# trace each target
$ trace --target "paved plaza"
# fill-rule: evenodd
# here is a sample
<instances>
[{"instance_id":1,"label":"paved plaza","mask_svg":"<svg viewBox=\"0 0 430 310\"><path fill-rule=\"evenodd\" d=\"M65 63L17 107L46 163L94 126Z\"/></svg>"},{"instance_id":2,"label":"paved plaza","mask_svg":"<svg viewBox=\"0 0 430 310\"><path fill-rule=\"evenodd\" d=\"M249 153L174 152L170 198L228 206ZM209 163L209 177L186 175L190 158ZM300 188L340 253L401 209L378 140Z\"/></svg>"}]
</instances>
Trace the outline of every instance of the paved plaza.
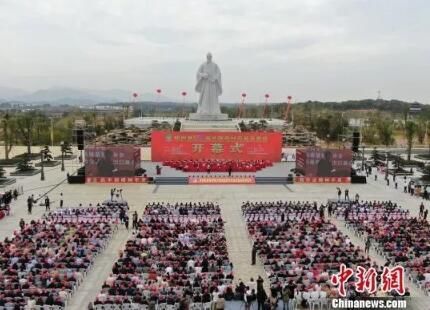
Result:
<instances>
[{"instance_id":1,"label":"paved plaza","mask_svg":"<svg viewBox=\"0 0 430 310\"><path fill-rule=\"evenodd\" d=\"M288 185L250 185L242 186L238 185L230 186L223 185L199 186L129 184L121 186L124 198L129 202L130 212L137 211L141 215L144 207L148 202L157 201L171 202L212 201L219 203L225 224L229 255L234 265L235 281L242 279L246 281L251 277L263 276L268 285L261 263L251 267L251 243L248 237L245 224L241 212L241 203L245 201L272 201L276 200L309 201L325 202L336 197L336 185L314 185L310 184ZM0 239L10 237L15 230L19 229L18 222L22 217L26 222L42 217L45 208L41 206L34 207L32 216L27 214L26 198L33 193L36 197L47 192L53 203L51 209L59 206L59 194L63 193L66 207L77 207L80 202L86 207L89 203L95 204L109 198L109 189L115 185L71 185L66 182L66 172L73 172L80 165L75 161L67 161L65 172L61 172L59 167L46 169L46 181L40 182L40 175L29 177L19 177L13 186L23 186L24 193L12 205L12 214L0 221ZM125 242L132 232L121 227L115 235L107 248L96 260L93 268L77 291L68 305L68 309L85 309L90 301L93 301L103 282L109 274L112 266ZM418 207L422 200L404 193L400 190L395 190L393 186L386 187L382 174L377 182L372 178L368 178L369 184L363 185L340 185L342 189L349 188L351 198L358 192L360 199L371 200L391 200L410 210L411 216L416 216L418 212ZM416 309L427 309L430 302L430 297L426 297L422 291L408 281L407 286L411 288L412 302L416 305ZM346 229L342 221L334 220L338 228L349 236L354 243L364 248L364 242ZM381 264L385 263L381 257L371 250L371 257ZM424 201L426 208L430 207L429 203Z\"/></svg>"}]
</instances>

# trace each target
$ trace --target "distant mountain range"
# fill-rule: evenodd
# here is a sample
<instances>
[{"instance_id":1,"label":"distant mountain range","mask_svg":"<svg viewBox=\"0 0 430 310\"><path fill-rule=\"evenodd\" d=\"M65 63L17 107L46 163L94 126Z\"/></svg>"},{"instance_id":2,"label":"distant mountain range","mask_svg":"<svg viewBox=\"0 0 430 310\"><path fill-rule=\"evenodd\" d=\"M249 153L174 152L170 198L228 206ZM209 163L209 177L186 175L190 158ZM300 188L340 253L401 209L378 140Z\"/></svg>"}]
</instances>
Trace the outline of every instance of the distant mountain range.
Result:
<instances>
[{"instance_id":1,"label":"distant mountain range","mask_svg":"<svg viewBox=\"0 0 430 310\"><path fill-rule=\"evenodd\" d=\"M40 104L47 103L52 104L87 105L91 105L99 103L110 103L131 101L133 92L119 89L103 90L97 90L81 89L61 87L54 87L30 92L15 88L0 87L0 103L5 102L18 102L29 104ZM145 94L140 94L136 100L141 101L176 101L161 95L159 97L154 93L143 93Z\"/></svg>"}]
</instances>

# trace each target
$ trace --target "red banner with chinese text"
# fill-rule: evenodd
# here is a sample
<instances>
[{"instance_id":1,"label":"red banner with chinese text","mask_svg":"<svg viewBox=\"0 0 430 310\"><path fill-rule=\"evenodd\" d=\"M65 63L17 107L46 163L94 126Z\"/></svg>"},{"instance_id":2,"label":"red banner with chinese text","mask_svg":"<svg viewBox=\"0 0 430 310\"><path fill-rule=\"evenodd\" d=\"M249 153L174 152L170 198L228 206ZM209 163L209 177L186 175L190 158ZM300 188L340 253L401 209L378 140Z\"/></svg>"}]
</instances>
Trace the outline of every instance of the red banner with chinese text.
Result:
<instances>
[{"instance_id":1,"label":"red banner with chinese text","mask_svg":"<svg viewBox=\"0 0 430 310\"><path fill-rule=\"evenodd\" d=\"M152 161L181 160L188 160L192 159L199 160L209 159L236 160L269 160L275 162L280 161L282 150L282 133L272 132L183 132L153 131L151 138L151 149Z\"/></svg>"},{"instance_id":2,"label":"red banner with chinese text","mask_svg":"<svg viewBox=\"0 0 430 310\"><path fill-rule=\"evenodd\" d=\"M188 178L188 183L193 185L212 184L255 184L255 177L253 176L235 176L237 177L221 176L210 177L202 176L191 176L189 177Z\"/></svg>"},{"instance_id":3,"label":"red banner with chinese text","mask_svg":"<svg viewBox=\"0 0 430 310\"><path fill-rule=\"evenodd\" d=\"M147 183L147 179L148 178L135 176L136 177L86 177L86 183L137 183Z\"/></svg>"},{"instance_id":4,"label":"red banner with chinese text","mask_svg":"<svg viewBox=\"0 0 430 310\"><path fill-rule=\"evenodd\" d=\"M350 183L352 178L348 177L316 177L298 176L300 177L295 177L295 183Z\"/></svg>"}]
</instances>

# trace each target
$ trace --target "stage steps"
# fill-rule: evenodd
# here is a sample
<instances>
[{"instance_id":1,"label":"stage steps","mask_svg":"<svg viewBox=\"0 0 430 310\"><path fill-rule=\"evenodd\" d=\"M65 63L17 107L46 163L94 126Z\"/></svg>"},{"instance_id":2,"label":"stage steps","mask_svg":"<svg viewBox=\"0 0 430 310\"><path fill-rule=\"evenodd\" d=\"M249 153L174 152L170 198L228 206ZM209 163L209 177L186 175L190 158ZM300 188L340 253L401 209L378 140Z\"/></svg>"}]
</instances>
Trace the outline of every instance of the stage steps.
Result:
<instances>
[{"instance_id":1,"label":"stage steps","mask_svg":"<svg viewBox=\"0 0 430 310\"><path fill-rule=\"evenodd\" d=\"M188 177L155 177L154 180L155 180L155 184L160 185L164 184L165 185L181 185L188 184Z\"/></svg>"},{"instance_id":2,"label":"stage steps","mask_svg":"<svg viewBox=\"0 0 430 310\"><path fill-rule=\"evenodd\" d=\"M256 177L255 182L256 180L256 184L292 184L294 183L293 180L288 180L287 177Z\"/></svg>"}]
</instances>

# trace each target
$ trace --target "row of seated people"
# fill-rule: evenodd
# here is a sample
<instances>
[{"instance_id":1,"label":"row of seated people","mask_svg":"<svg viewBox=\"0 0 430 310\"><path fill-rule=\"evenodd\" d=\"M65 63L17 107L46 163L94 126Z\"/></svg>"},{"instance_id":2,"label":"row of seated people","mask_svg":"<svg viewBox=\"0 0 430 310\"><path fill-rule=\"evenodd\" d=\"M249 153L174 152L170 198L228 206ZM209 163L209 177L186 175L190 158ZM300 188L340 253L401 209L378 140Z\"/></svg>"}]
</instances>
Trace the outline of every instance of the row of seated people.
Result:
<instances>
[{"instance_id":1,"label":"row of seated people","mask_svg":"<svg viewBox=\"0 0 430 310\"><path fill-rule=\"evenodd\" d=\"M52 305L59 307L64 307L68 299L87 273L97 255L105 248L115 229L116 216L105 216L93 217L98 212L93 208L86 208L79 211L78 215L76 209L59 209L54 212L45 215L42 219L29 222L20 221L20 230L15 231L12 237L0 242L0 306L9 309L32 309L37 306ZM64 215L75 214L72 218Z\"/></svg>"},{"instance_id":2,"label":"row of seated people","mask_svg":"<svg viewBox=\"0 0 430 310\"><path fill-rule=\"evenodd\" d=\"M4 218L6 216L10 214L10 207L12 200L18 196L18 194L17 190L14 191L10 190L0 194L0 220Z\"/></svg>"},{"instance_id":3,"label":"row of seated people","mask_svg":"<svg viewBox=\"0 0 430 310\"><path fill-rule=\"evenodd\" d=\"M362 202L354 201L331 201L327 204L327 208L330 215L334 215L335 217L346 216L350 218L354 218L357 220L365 221L371 219L377 219L375 220L392 218L393 219L401 218L405 218L409 217L409 210L403 209L395 203L388 201L360 201Z\"/></svg>"},{"instance_id":4,"label":"row of seated people","mask_svg":"<svg viewBox=\"0 0 430 310\"><path fill-rule=\"evenodd\" d=\"M160 215L167 216L165 215L174 216L184 216L188 217L192 215L195 216L200 216L215 215L219 217L220 213L220 206L210 202L181 202L171 203L157 202L149 203L145 211L145 216L153 216Z\"/></svg>"},{"instance_id":5,"label":"row of seated people","mask_svg":"<svg viewBox=\"0 0 430 310\"><path fill-rule=\"evenodd\" d=\"M88 207L84 207L81 203L77 208L60 208L49 212L45 215L46 217L61 221L63 219L67 220L70 219L76 219L74 220L85 218L83 219L90 220L108 219L110 220L115 219L119 219L124 212L125 214L128 210L128 206L118 205L106 205L98 203L94 206L90 203Z\"/></svg>"},{"instance_id":6,"label":"row of seated people","mask_svg":"<svg viewBox=\"0 0 430 310\"><path fill-rule=\"evenodd\" d=\"M382 268L378 266L358 247L354 246L349 238L336 229L335 225L321 217L320 209L314 204L306 202L265 202L245 202L242 206L242 211L246 220L248 232L254 243L254 249L260 257L270 281L272 293L280 295L282 290L287 283L293 283L296 287L296 294L302 296L309 293L318 292L327 297L336 297L338 293L337 289L332 286L330 280L331 275L338 272L341 264L354 269L359 265L367 268L374 267L382 274ZM281 213L290 214L281 220Z\"/></svg>"},{"instance_id":7,"label":"row of seated people","mask_svg":"<svg viewBox=\"0 0 430 310\"><path fill-rule=\"evenodd\" d=\"M172 160L163 162L163 166L167 166L186 172L230 172L256 172L267 167L272 166L272 162L267 160Z\"/></svg>"},{"instance_id":8,"label":"row of seated people","mask_svg":"<svg viewBox=\"0 0 430 310\"><path fill-rule=\"evenodd\" d=\"M321 209L324 210L325 206L321 205L320 206L315 202L312 203L308 201L304 202L297 201L278 201L268 202L246 202L242 204L242 213L246 220L247 221L259 221L263 220L282 221L282 222L288 219L300 218L301 219L315 217L317 212L321 214Z\"/></svg>"},{"instance_id":9,"label":"row of seated people","mask_svg":"<svg viewBox=\"0 0 430 310\"><path fill-rule=\"evenodd\" d=\"M94 303L95 309L104 305L132 304L140 306L149 305L173 305L177 306L181 303L190 303L199 297L219 294L223 294L231 284L233 279L232 265L228 257L224 226L218 205L210 203L191 203L183 204L190 215L175 217L174 222L168 221L172 214L178 214L180 204L152 203L146 206L143 216L138 222L138 229L128 241L112 269L112 273L104 283L101 291ZM191 215L197 213L199 217Z\"/></svg>"},{"instance_id":10,"label":"row of seated people","mask_svg":"<svg viewBox=\"0 0 430 310\"><path fill-rule=\"evenodd\" d=\"M399 209L400 207L396 206L390 201L375 203L363 203L360 209L356 210L352 204L344 203L335 207L337 215L345 219L347 226L351 227L361 235L372 239L376 241L376 249L382 254L393 264L399 264L403 265L411 278L426 290L430 290L430 226L427 220L420 218L410 216L408 210ZM373 217L368 215L373 213ZM382 212L383 216L379 216Z\"/></svg>"}]
</instances>

